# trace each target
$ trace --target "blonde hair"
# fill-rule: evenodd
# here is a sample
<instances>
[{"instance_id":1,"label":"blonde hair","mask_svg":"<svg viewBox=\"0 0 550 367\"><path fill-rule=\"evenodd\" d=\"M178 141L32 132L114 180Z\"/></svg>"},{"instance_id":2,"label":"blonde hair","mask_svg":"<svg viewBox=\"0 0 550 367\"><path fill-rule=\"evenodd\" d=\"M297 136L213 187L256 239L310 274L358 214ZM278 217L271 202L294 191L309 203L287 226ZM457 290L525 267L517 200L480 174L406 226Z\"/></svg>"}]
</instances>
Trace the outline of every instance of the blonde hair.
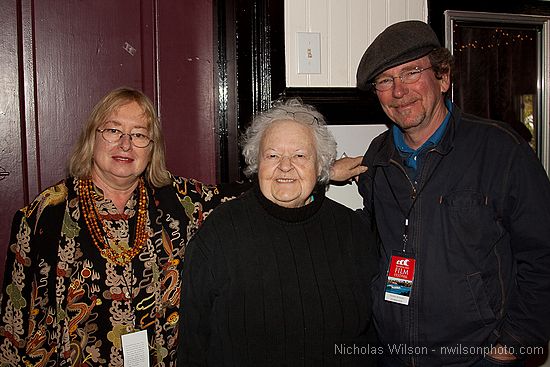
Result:
<instances>
[{"instance_id":1,"label":"blonde hair","mask_svg":"<svg viewBox=\"0 0 550 367\"><path fill-rule=\"evenodd\" d=\"M166 168L163 136L160 125L154 106L147 96L140 91L127 87L119 87L106 94L95 106L90 114L77 142L69 161L69 172L71 176L78 177L87 177L91 176L93 161L93 153L97 129L105 122L109 115L122 106L135 101L142 109L148 124L148 128L150 132L152 141L152 147L150 161L145 170L145 178L153 187L161 187L171 183L170 175Z\"/></svg>"}]
</instances>

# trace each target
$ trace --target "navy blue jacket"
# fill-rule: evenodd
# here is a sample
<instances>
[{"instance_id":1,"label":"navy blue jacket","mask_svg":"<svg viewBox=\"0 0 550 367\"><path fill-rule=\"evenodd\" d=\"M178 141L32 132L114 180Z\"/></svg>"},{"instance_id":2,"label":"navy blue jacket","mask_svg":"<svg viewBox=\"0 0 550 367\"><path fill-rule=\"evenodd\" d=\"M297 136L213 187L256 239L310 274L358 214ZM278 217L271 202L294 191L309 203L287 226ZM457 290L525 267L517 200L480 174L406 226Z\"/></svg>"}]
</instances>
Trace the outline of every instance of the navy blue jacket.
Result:
<instances>
[{"instance_id":1,"label":"navy blue jacket","mask_svg":"<svg viewBox=\"0 0 550 367\"><path fill-rule=\"evenodd\" d=\"M395 147L391 129L374 139L362 161L370 169L359 178L359 190L364 200L364 211L369 219L375 218L381 242L380 276L374 283L374 313L376 326L383 344L389 346L386 356L397 350L404 352L397 358L405 363L423 366L439 366L447 364L466 366L481 358L482 348L499 343L512 348L515 354L533 353L525 346L544 345L549 337L550 327L550 184L547 175L530 146L504 124L462 113L455 105L447 130L439 144L425 153L415 182L408 174ZM392 252L403 249L404 219L416 196L416 201L410 210L407 250L414 254L417 263L409 306L384 301L386 274Z\"/></svg>"}]
</instances>

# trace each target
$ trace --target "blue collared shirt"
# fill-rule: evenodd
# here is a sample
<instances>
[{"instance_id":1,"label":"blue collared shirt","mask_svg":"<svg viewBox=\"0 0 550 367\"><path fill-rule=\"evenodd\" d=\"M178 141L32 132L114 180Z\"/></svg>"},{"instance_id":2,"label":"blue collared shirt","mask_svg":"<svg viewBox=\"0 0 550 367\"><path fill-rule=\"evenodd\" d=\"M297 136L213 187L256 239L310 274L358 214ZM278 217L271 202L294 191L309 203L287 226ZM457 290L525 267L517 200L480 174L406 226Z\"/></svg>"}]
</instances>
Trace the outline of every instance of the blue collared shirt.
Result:
<instances>
[{"instance_id":1,"label":"blue collared shirt","mask_svg":"<svg viewBox=\"0 0 550 367\"><path fill-rule=\"evenodd\" d=\"M446 130L446 128L450 119L452 108L452 103L448 100L446 100L446 105L449 111L442 123L439 127L422 146L415 150L407 145L404 139L404 135L397 125L393 124L393 133L394 143L401 156L404 158L405 165L415 171L416 171L418 166L419 156L422 152L438 144L441 140Z\"/></svg>"}]
</instances>

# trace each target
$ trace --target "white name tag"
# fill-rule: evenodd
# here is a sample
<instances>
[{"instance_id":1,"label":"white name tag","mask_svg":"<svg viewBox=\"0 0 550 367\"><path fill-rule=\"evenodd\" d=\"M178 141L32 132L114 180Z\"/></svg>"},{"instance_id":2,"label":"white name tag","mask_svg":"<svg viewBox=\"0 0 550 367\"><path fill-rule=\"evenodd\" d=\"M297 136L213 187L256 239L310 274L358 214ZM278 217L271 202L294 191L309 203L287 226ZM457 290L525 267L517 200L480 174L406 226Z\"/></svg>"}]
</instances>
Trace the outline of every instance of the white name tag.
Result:
<instances>
[{"instance_id":1,"label":"white name tag","mask_svg":"<svg viewBox=\"0 0 550 367\"><path fill-rule=\"evenodd\" d=\"M147 334L146 330L126 334L121 336L124 362L124 367L149 367L149 354Z\"/></svg>"}]
</instances>

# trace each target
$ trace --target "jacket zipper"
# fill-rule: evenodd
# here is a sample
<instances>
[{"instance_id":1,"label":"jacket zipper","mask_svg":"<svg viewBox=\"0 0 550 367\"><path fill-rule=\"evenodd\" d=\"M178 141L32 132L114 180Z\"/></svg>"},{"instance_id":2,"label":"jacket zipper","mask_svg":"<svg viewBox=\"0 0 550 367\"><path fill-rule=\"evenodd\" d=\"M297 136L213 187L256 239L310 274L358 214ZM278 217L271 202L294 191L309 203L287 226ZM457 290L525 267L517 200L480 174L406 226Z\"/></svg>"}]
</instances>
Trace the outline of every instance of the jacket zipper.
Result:
<instances>
[{"instance_id":1,"label":"jacket zipper","mask_svg":"<svg viewBox=\"0 0 550 367\"><path fill-rule=\"evenodd\" d=\"M413 201L416 197L416 192L417 194L416 188L414 184L411 180L407 174L405 169L396 161L392 159L391 158L389 162L397 167L404 175L407 179L412 189L411 199L412 197Z\"/></svg>"}]
</instances>

